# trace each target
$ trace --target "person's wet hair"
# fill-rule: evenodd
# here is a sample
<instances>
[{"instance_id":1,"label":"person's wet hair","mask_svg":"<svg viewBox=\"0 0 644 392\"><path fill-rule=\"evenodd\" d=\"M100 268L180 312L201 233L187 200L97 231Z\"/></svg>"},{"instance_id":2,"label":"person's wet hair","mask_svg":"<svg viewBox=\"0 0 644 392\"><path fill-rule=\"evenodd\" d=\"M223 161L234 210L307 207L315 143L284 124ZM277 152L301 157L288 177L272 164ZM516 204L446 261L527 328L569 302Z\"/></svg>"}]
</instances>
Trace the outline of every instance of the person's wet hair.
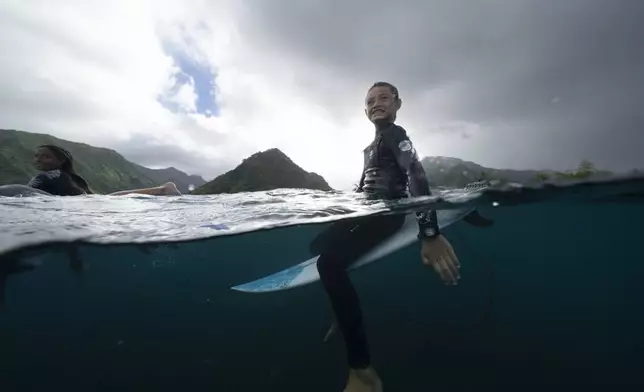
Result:
<instances>
[{"instance_id":1,"label":"person's wet hair","mask_svg":"<svg viewBox=\"0 0 644 392\"><path fill-rule=\"evenodd\" d=\"M61 166L59 169L66 172L74 172L73 165L73 157L69 151L61 147L53 145L41 145L37 148L45 148L51 151L54 156L61 162Z\"/></svg>"},{"instance_id":2,"label":"person's wet hair","mask_svg":"<svg viewBox=\"0 0 644 392\"><path fill-rule=\"evenodd\" d=\"M49 144L37 146L40 148L46 148L51 151L54 156L61 162L60 170L66 173L71 176L77 186L81 189L88 194L92 194L93 192L89 187L87 181L75 172L73 165L73 157L71 153L67 150L61 147L54 145L50 145Z\"/></svg>"},{"instance_id":3,"label":"person's wet hair","mask_svg":"<svg viewBox=\"0 0 644 392\"><path fill-rule=\"evenodd\" d=\"M392 94L396 99L400 99L400 97L398 89L392 84L387 82L379 81L380 82L376 82L369 88L368 92L369 91L376 87L388 87Z\"/></svg>"}]
</instances>

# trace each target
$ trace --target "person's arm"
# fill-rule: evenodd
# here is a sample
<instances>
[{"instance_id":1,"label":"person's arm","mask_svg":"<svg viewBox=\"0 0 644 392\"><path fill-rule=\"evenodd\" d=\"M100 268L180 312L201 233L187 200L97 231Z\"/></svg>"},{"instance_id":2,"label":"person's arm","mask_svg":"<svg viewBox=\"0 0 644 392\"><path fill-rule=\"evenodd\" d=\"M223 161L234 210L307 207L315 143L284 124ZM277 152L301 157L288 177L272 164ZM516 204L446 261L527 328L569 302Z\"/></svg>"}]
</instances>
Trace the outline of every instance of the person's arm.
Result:
<instances>
[{"instance_id":1,"label":"person's arm","mask_svg":"<svg viewBox=\"0 0 644 392\"><path fill-rule=\"evenodd\" d=\"M114 196L120 196L132 194L140 194L157 196L164 195L164 188L161 186L157 186L159 187L144 188L132 190L127 190L110 193L107 195Z\"/></svg>"},{"instance_id":2,"label":"person's arm","mask_svg":"<svg viewBox=\"0 0 644 392\"><path fill-rule=\"evenodd\" d=\"M432 196L427 177L413 145L403 128L397 126L392 128L386 138L388 146L395 156L398 164L403 171L407 175L410 192L412 196ZM435 210L429 210L421 212L416 212L419 228L418 239L433 238L440 234L440 230L438 224L437 215Z\"/></svg>"},{"instance_id":3,"label":"person's arm","mask_svg":"<svg viewBox=\"0 0 644 392\"><path fill-rule=\"evenodd\" d=\"M45 192L53 194L52 190L52 184L53 180L47 174L43 173L39 173L30 180L27 185L32 188L41 190Z\"/></svg>"},{"instance_id":4,"label":"person's arm","mask_svg":"<svg viewBox=\"0 0 644 392\"><path fill-rule=\"evenodd\" d=\"M132 194L141 194L159 196L164 196L173 195L178 196L182 195L173 182L168 182L160 186L149 188L144 188L132 190L119 191L108 194L114 196L120 196Z\"/></svg>"},{"instance_id":5,"label":"person's arm","mask_svg":"<svg viewBox=\"0 0 644 392\"><path fill-rule=\"evenodd\" d=\"M365 171L367 164L367 159L369 147L368 147L363 150L364 160L363 167L361 175L359 182L354 190L354 192L356 192L361 193L365 191L363 189L365 177Z\"/></svg>"},{"instance_id":6,"label":"person's arm","mask_svg":"<svg viewBox=\"0 0 644 392\"><path fill-rule=\"evenodd\" d=\"M361 177L357 186L354 191L359 193L363 192L365 173L363 169Z\"/></svg>"}]
</instances>

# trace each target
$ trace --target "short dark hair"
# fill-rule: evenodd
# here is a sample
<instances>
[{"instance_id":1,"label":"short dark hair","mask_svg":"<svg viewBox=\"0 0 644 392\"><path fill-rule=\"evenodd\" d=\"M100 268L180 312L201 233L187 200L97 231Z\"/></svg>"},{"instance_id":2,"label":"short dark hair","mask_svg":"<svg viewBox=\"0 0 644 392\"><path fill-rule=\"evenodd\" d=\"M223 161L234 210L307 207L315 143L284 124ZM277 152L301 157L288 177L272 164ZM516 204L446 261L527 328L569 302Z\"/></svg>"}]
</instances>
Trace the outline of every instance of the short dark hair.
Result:
<instances>
[{"instance_id":1,"label":"short dark hair","mask_svg":"<svg viewBox=\"0 0 644 392\"><path fill-rule=\"evenodd\" d=\"M379 81L380 82L376 82L370 87L369 91L374 88L377 87L388 87L393 95L397 98L395 99L400 99L400 97L398 89L392 84L387 82Z\"/></svg>"}]
</instances>

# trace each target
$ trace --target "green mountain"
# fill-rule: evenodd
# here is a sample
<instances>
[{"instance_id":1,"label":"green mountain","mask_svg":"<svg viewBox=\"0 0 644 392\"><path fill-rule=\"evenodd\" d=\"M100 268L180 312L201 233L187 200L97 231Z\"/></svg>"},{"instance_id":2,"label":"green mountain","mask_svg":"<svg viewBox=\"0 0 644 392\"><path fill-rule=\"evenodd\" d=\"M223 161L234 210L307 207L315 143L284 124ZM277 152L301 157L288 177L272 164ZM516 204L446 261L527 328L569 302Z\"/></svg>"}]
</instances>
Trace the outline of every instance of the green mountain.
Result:
<instances>
[{"instance_id":1,"label":"green mountain","mask_svg":"<svg viewBox=\"0 0 644 392\"><path fill-rule=\"evenodd\" d=\"M44 144L52 144L60 146L70 151L74 157L74 166L77 172L87 180L94 191L100 193L109 193L124 190L156 186L172 180L183 194L189 192L190 185L197 187L205 183L204 179L198 176L190 176L174 168L160 169L150 169L129 161L115 151L60 139L50 135L32 133L21 131L0 129L0 185L9 184L25 184L37 171L32 164L32 157L37 146Z\"/></svg>"},{"instance_id":2,"label":"green mountain","mask_svg":"<svg viewBox=\"0 0 644 392\"><path fill-rule=\"evenodd\" d=\"M260 191L282 188L300 188L326 191L333 190L319 174L307 172L294 163L291 159L278 149L275 148L256 153L245 159L234 169L218 177L193 191L192 194L213 194Z\"/></svg>"},{"instance_id":3,"label":"green mountain","mask_svg":"<svg viewBox=\"0 0 644 392\"><path fill-rule=\"evenodd\" d=\"M613 173L603 170L596 169L590 161L582 161L577 169L563 172L548 170L543 171L533 170L521 170L488 168L472 162L450 157L433 156L423 158L421 162L427 174L431 186L462 187L472 182L480 180L487 180L500 185L505 185L509 183L515 183L523 185L537 185L544 182L565 179L583 179L590 178L597 179L611 177Z\"/></svg>"},{"instance_id":4,"label":"green mountain","mask_svg":"<svg viewBox=\"0 0 644 392\"><path fill-rule=\"evenodd\" d=\"M174 182L182 193L209 194L246 192L286 188L301 188L327 191L332 189L320 175L303 170L281 151L275 148L253 154L234 169L207 183L202 177L189 175L172 167L164 169L151 169L131 162L112 150L64 140L48 135L0 129L0 184L25 184L37 172L32 163L33 152L38 145L53 144L66 148L74 155L76 171L87 180L96 192L103 193L154 186L170 181ZM548 181L564 179L606 178L612 176L612 172L596 169L590 161L582 161L577 169L566 172L488 168L472 162L450 157L433 156L423 158L421 162L428 176L431 186L461 187L478 180L486 179L498 184L518 183L524 185L534 185Z\"/></svg>"}]
</instances>

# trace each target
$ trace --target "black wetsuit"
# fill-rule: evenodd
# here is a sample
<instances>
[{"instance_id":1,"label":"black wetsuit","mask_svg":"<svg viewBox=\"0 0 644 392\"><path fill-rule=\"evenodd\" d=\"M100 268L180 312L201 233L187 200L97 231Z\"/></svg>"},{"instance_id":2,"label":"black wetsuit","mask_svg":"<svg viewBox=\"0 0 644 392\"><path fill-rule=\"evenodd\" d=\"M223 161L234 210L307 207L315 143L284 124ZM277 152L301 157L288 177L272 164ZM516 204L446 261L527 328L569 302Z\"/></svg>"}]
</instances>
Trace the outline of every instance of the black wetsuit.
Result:
<instances>
[{"instance_id":1,"label":"black wetsuit","mask_svg":"<svg viewBox=\"0 0 644 392\"><path fill-rule=\"evenodd\" d=\"M28 184L30 187L47 192L53 195L64 196L74 196L86 194L76 183L70 174L60 170L48 170L40 173L33 177Z\"/></svg>"},{"instance_id":2,"label":"black wetsuit","mask_svg":"<svg viewBox=\"0 0 644 392\"><path fill-rule=\"evenodd\" d=\"M312 245L311 250L321 255L316 263L322 283L329 297L346 345L349 367L356 369L364 368L370 365L370 357L363 324L361 310L358 297L348 276L347 267L363 254L398 230L404 222L405 216L401 214L370 216L339 222L317 238ZM374 141L364 150L364 168L357 191L376 198L393 199L408 197L408 191L412 196L431 195L427 178L416 151L403 128L394 124L390 124L384 128L377 130ZM416 214L419 226L419 238L434 237L440 234L435 210Z\"/></svg>"}]
</instances>

